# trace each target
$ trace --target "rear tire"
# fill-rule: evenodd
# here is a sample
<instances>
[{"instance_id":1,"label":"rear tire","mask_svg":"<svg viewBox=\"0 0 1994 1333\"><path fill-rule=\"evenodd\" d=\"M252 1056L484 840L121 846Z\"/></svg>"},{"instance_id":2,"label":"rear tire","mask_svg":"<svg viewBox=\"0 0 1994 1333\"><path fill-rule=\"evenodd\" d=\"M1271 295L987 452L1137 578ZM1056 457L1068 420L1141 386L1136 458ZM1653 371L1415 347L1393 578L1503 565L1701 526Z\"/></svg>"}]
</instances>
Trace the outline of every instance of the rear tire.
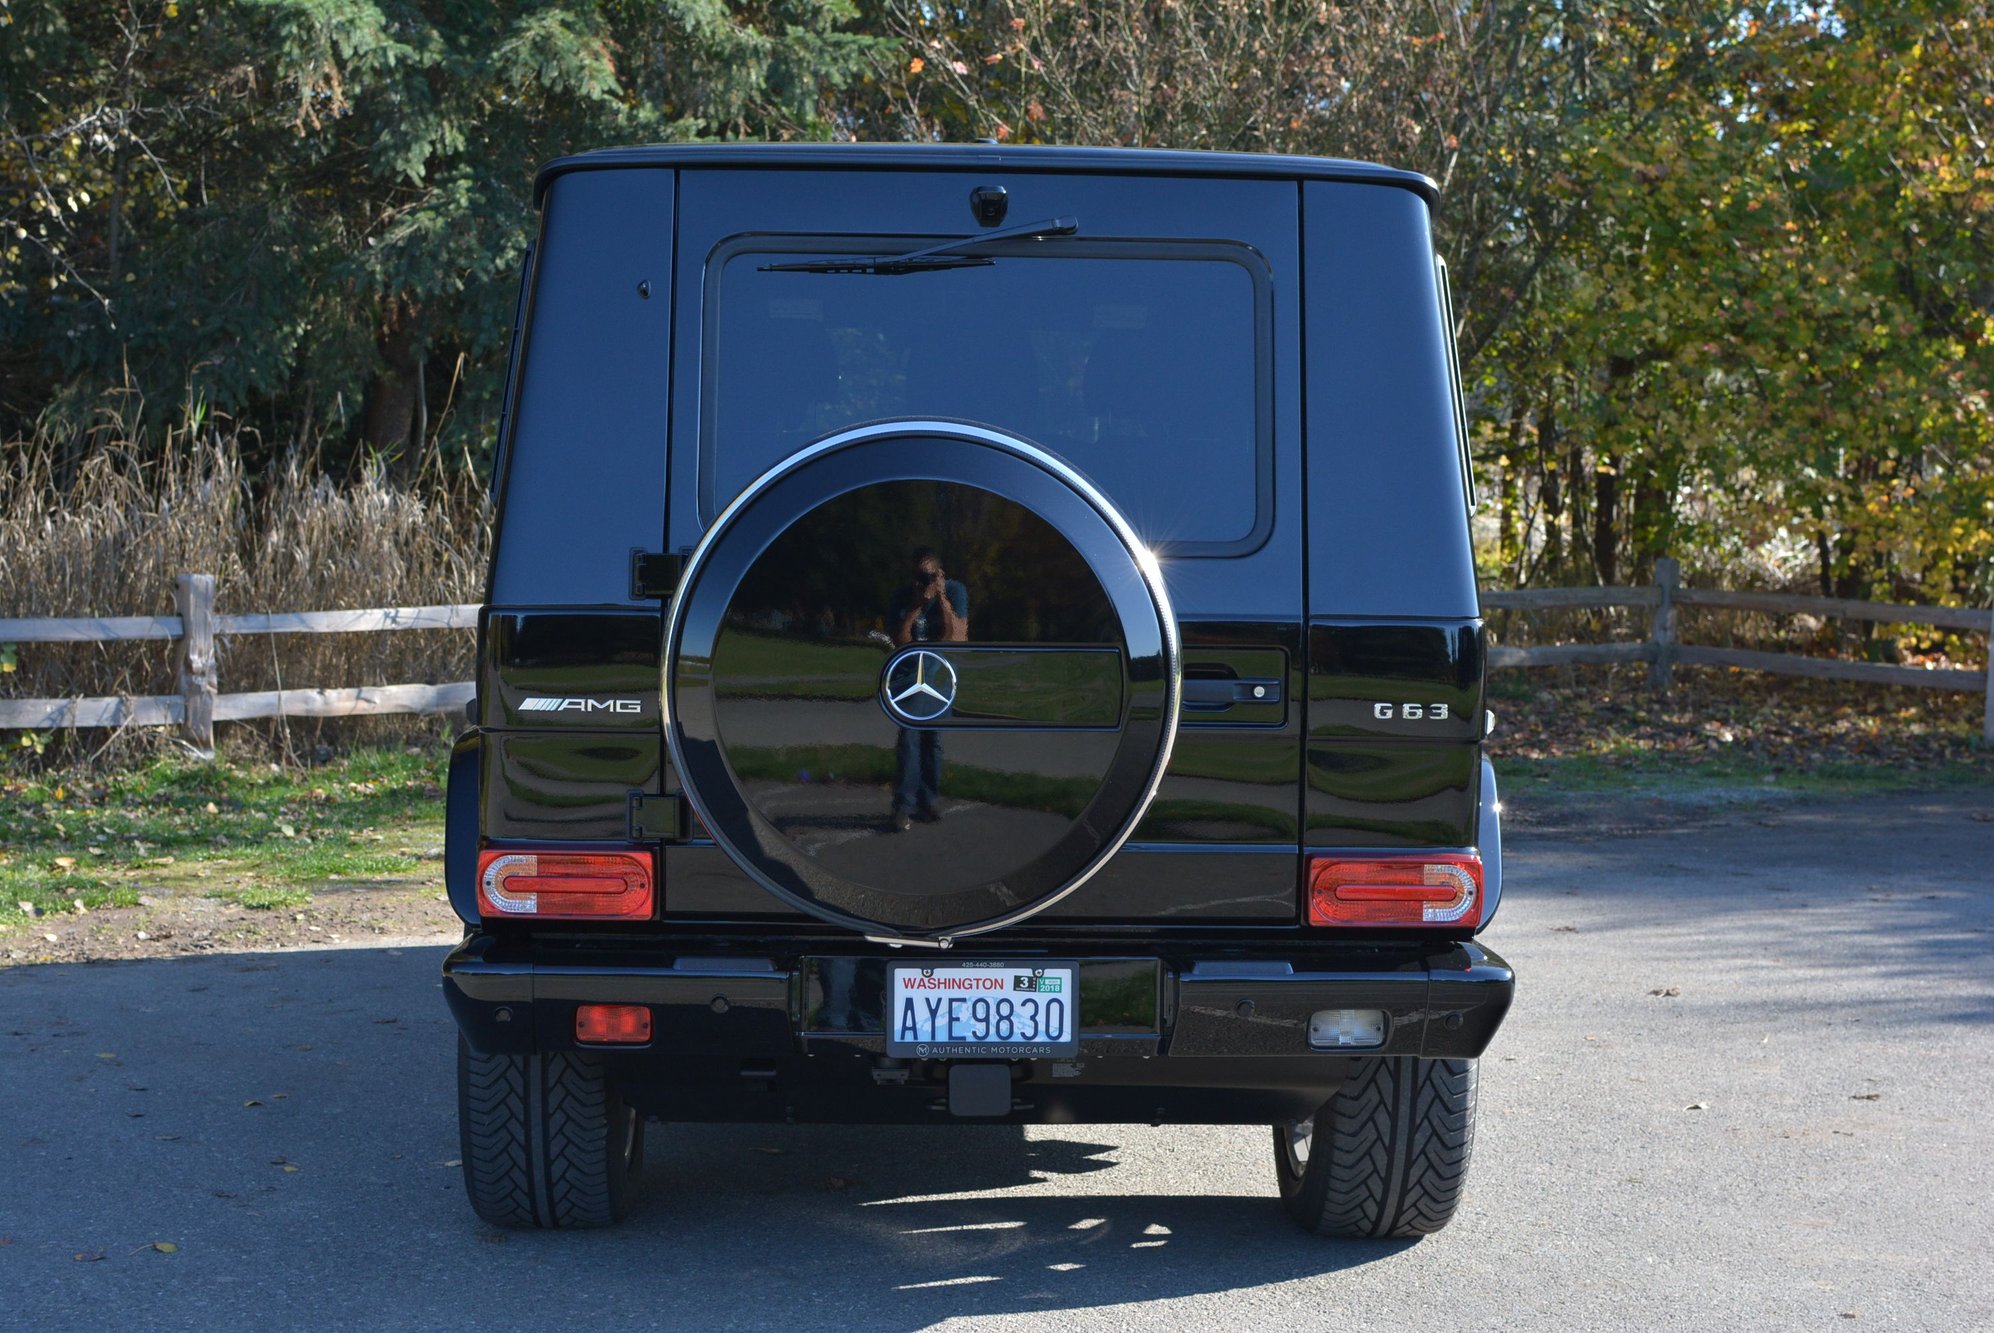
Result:
<instances>
[{"instance_id":1,"label":"rear tire","mask_svg":"<svg viewBox=\"0 0 1994 1333\"><path fill-rule=\"evenodd\" d=\"M504 1227L578 1228L607 1226L625 1218L639 1195L644 1136L643 1120L611 1087L601 1058L584 1054L514 1055L477 1053L459 1036L458 1079L462 1163L468 1197L480 1219Z\"/></svg>"},{"instance_id":2,"label":"rear tire","mask_svg":"<svg viewBox=\"0 0 1994 1333\"><path fill-rule=\"evenodd\" d=\"M1309 1120L1274 1127L1275 1164L1284 1206L1301 1226L1324 1236L1377 1238L1426 1236L1447 1226L1459 1204L1472 1151L1477 1078L1475 1061L1393 1057L1362 1060L1352 1081Z\"/></svg>"}]
</instances>

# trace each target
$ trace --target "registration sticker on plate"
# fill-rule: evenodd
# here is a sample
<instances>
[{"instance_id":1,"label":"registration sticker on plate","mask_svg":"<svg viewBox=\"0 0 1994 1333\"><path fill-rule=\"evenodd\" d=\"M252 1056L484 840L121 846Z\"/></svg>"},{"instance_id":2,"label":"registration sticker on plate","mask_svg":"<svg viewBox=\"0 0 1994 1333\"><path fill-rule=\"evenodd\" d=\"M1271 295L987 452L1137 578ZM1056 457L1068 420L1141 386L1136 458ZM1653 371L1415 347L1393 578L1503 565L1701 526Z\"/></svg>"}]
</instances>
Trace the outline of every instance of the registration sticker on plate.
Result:
<instances>
[{"instance_id":1,"label":"registration sticker on plate","mask_svg":"<svg viewBox=\"0 0 1994 1333\"><path fill-rule=\"evenodd\" d=\"M922 1058L1068 1058L1079 1054L1077 967L1071 963L892 966L889 976L887 1054Z\"/></svg>"}]
</instances>

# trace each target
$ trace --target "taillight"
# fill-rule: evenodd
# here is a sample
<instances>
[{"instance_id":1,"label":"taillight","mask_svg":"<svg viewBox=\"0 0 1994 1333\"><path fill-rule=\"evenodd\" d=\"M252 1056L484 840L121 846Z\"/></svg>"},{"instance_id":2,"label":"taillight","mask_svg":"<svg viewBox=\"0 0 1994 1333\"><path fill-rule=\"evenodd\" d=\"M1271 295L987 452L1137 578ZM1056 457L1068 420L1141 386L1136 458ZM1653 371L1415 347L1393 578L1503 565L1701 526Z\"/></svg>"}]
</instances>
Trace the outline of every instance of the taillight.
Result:
<instances>
[{"instance_id":1,"label":"taillight","mask_svg":"<svg viewBox=\"0 0 1994 1333\"><path fill-rule=\"evenodd\" d=\"M645 851L591 852L527 852L488 850L480 854L478 888L480 910L487 916L551 919L647 919L653 915L654 889L651 852Z\"/></svg>"},{"instance_id":2,"label":"taillight","mask_svg":"<svg viewBox=\"0 0 1994 1333\"><path fill-rule=\"evenodd\" d=\"M648 1006L624 1004L581 1004L576 1011L575 1035L578 1042L600 1044L640 1044L649 1042L652 1035L652 1014Z\"/></svg>"},{"instance_id":3,"label":"taillight","mask_svg":"<svg viewBox=\"0 0 1994 1333\"><path fill-rule=\"evenodd\" d=\"M1421 853L1410 855L1372 855L1364 858L1316 857L1310 863L1308 917L1310 924L1322 926L1442 926L1473 927L1480 922L1483 869L1479 855L1471 853Z\"/></svg>"}]
</instances>

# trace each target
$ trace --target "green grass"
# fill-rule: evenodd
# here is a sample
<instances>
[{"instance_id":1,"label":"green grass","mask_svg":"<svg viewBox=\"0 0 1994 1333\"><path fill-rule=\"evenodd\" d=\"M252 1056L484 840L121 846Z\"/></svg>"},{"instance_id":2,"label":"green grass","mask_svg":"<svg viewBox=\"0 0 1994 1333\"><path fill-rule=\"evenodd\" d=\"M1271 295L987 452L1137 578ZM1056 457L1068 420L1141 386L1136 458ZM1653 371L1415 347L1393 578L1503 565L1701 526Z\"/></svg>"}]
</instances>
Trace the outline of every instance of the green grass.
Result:
<instances>
[{"instance_id":1,"label":"green grass","mask_svg":"<svg viewBox=\"0 0 1994 1333\"><path fill-rule=\"evenodd\" d=\"M1717 793L1811 794L1825 796L1854 796L1985 784L1986 769L1958 761L1916 768L1877 763L1825 761L1799 769L1745 756L1688 756L1651 753L1631 744L1607 744L1599 752L1544 759L1497 758L1497 771L1506 798L1521 793L1556 792L1591 795L1677 796L1689 798Z\"/></svg>"},{"instance_id":2,"label":"green grass","mask_svg":"<svg viewBox=\"0 0 1994 1333\"><path fill-rule=\"evenodd\" d=\"M412 754L402 749L362 750L331 764L309 769L276 769L272 765L162 759L118 774L0 774L0 928L18 925L34 916L20 907L25 901L42 914L72 911L78 898L88 907L135 904L139 891L121 882L130 877L169 881L186 862L256 876L259 886L217 894L247 906L269 908L299 905L308 899L299 890L271 886L404 875L418 868L418 858L378 846L392 829L398 838L441 841L440 826L446 752L440 746Z\"/></svg>"},{"instance_id":3,"label":"green grass","mask_svg":"<svg viewBox=\"0 0 1994 1333\"><path fill-rule=\"evenodd\" d=\"M208 893L206 897L232 902L251 910L268 910L298 908L310 904L311 894L304 889L269 886L251 886L239 888L219 890Z\"/></svg>"},{"instance_id":4,"label":"green grass","mask_svg":"<svg viewBox=\"0 0 1994 1333\"><path fill-rule=\"evenodd\" d=\"M413 872L421 864L418 858L406 854L365 849L353 845L349 839L338 838L314 845L296 848L275 847L257 857L254 864L261 872L289 882L312 883L330 880L360 880L388 878Z\"/></svg>"},{"instance_id":5,"label":"green grass","mask_svg":"<svg viewBox=\"0 0 1994 1333\"><path fill-rule=\"evenodd\" d=\"M109 881L87 869L61 869L45 859L24 857L18 849L10 851L0 866L0 925L16 923L34 916L73 912L79 899L90 911L107 906L136 906L138 891ZM29 903L31 910L23 911L22 904Z\"/></svg>"},{"instance_id":6,"label":"green grass","mask_svg":"<svg viewBox=\"0 0 1994 1333\"><path fill-rule=\"evenodd\" d=\"M363 751L337 763L306 770L277 770L273 767L163 759L130 771L82 781L51 776L0 782L0 846L98 848L113 861L187 850L210 851L267 844L271 839L360 831L427 813L440 798L446 754L439 749L413 756L403 751Z\"/></svg>"}]
</instances>

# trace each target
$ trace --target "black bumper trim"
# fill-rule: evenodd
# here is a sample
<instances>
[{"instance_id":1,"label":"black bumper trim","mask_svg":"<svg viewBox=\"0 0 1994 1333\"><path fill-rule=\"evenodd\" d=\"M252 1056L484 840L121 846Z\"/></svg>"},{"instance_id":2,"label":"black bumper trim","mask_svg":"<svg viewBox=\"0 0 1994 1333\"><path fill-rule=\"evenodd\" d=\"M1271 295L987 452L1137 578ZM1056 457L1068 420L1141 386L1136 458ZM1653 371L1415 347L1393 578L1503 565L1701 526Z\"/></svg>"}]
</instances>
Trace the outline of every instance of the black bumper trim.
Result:
<instances>
[{"instance_id":1,"label":"black bumper trim","mask_svg":"<svg viewBox=\"0 0 1994 1333\"><path fill-rule=\"evenodd\" d=\"M1483 1053L1514 998L1514 974L1501 958L1475 942L1428 945L1368 946L1282 960L1224 958L1222 946L1169 958L1089 958L1082 949L1082 1060L1138 1058L1236 1059L1382 1055L1469 1059ZM574 1010L582 1002L639 1003L654 1009L653 1043L627 1052L741 1063L815 1055L884 1056L884 1039L874 1018L827 1021L819 951L725 960L708 951L680 959L661 947L537 948L528 940L474 934L444 960L444 991L453 1013L472 1046L486 1052L574 1050ZM1386 1040L1381 1047L1312 1051L1307 1036L1310 1015L1325 1008L1383 1010L1387 1016ZM1118 1010L1106 1024L1089 1023L1088 970L1113 985ZM856 959L860 967L884 967L884 957Z\"/></svg>"}]
</instances>

